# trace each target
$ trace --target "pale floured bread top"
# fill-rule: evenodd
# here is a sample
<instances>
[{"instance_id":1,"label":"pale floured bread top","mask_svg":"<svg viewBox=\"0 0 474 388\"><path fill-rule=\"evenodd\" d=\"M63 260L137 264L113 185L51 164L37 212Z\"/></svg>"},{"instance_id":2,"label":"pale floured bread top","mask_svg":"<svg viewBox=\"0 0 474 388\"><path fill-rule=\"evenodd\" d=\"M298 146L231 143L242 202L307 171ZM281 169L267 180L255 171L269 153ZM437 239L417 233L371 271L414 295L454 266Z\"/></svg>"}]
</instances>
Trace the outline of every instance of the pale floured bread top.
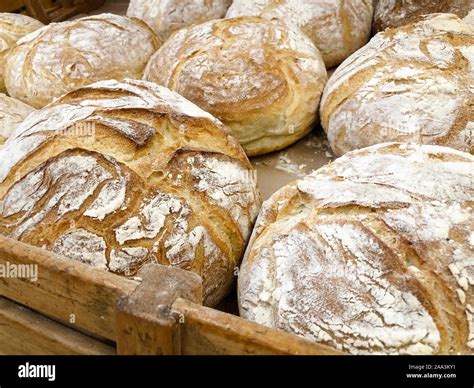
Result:
<instances>
[{"instance_id":1,"label":"pale floured bread top","mask_svg":"<svg viewBox=\"0 0 474 388\"><path fill-rule=\"evenodd\" d=\"M4 13L0 13L0 92L4 92L5 88L3 76L3 58L19 39L28 34L42 27L43 24L35 19L21 14Z\"/></svg>"},{"instance_id":2,"label":"pale floured bread top","mask_svg":"<svg viewBox=\"0 0 474 388\"><path fill-rule=\"evenodd\" d=\"M34 109L20 101L9 97L4 94L0 94L0 145L4 143L10 136L15 130Z\"/></svg>"},{"instance_id":3,"label":"pale floured bread top","mask_svg":"<svg viewBox=\"0 0 474 388\"><path fill-rule=\"evenodd\" d=\"M345 61L332 76L325 90L321 106L322 122L335 152L340 155L351 150L389 141L409 141L447 146L468 152L473 152L472 134L474 123L473 99L474 59L474 34L468 25L453 14L437 14L425 17L419 22L398 29L388 30L375 36L370 43Z\"/></svg>"},{"instance_id":4,"label":"pale floured bread top","mask_svg":"<svg viewBox=\"0 0 474 388\"><path fill-rule=\"evenodd\" d=\"M285 330L354 354L378 353L383 354L473 354L474 348L474 156L444 147L394 143L389 143L350 153L318 171L278 192L264 205L246 254L239 278L240 311L244 317L265 325Z\"/></svg>"},{"instance_id":5,"label":"pale floured bread top","mask_svg":"<svg viewBox=\"0 0 474 388\"><path fill-rule=\"evenodd\" d=\"M224 122L250 155L254 155L274 151L289 145L306 134L316 120L321 93L327 80L325 67L317 48L299 29L280 20L269 20L253 17L243 17L213 21L178 31L165 43L151 59L145 72L144 79L158 83L174 90Z\"/></svg>"},{"instance_id":6,"label":"pale floured bread top","mask_svg":"<svg viewBox=\"0 0 474 388\"><path fill-rule=\"evenodd\" d=\"M379 0L375 7L375 11L373 28L375 32L383 31L387 28L395 28L403 26L415 21L419 16L436 13L450 13L455 14L461 18L465 17L474 7L474 0L385 0Z\"/></svg>"},{"instance_id":7,"label":"pale floured bread top","mask_svg":"<svg viewBox=\"0 0 474 388\"><path fill-rule=\"evenodd\" d=\"M164 41L175 31L191 25L203 23L211 20L223 18L233 0L131 0L127 13L128 16L138 18L146 22L159 36Z\"/></svg>"},{"instance_id":8,"label":"pale floured bread top","mask_svg":"<svg viewBox=\"0 0 474 388\"><path fill-rule=\"evenodd\" d=\"M12 49L5 59L5 81L9 95L36 107L42 107L56 98L76 88L105 79L141 78L146 64L151 56L160 46L157 36L146 24L139 20L110 14L102 14L61 23L53 23L21 39L16 47Z\"/></svg>"},{"instance_id":9,"label":"pale floured bread top","mask_svg":"<svg viewBox=\"0 0 474 388\"><path fill-rule=\"evenodd\" d=\"M203 276L205 303L213 306L226 295L232 285L234 269L239 263L260 205L255 173L241 148L227 133L221 123L177 94L152 83L128 80L124 82L104 81L71 92L45 108L30 115L0 151L0 233L30 244L45 248L66 257L126 276L134 276L144 264L157 262L194 271Z\"/></svg>"},{"instance_id":10,"label":"pale floured bread top","mask_svg":"<svg viewBox=\"0 0 474 388\"><path fill-rule=\"evenodd\" d=\"M11 47L20 39L26 35L44 26L41 22L25 15L9 13L0 13L0 52Z\"/></svg>"},{"instance_id":11,"label":"pale floured bread top","mask_svg":"<svg viewBox=\"0 0 474 388\"><path fill-rule=\"evenodd\" d=\"M466 24L468 24L474 31L474 10L473 10L463 19Z\"/></svg>"},{"instance_id":12,"label":"pale floured bread top","mask_svg":"<svg viewBox=\"0 0 474 388\"><path fill-rule=\"evenodd\" d=\"M372 0L262 0L258 1L250 0L234 0L226 16L228 18L240 16L258 16L270 19L279 18L296 24L307 34L319 49L328 68L338 65L347 57L365 44L369 40L373 13L373 7Z\"/></svg>"}]
</instances>

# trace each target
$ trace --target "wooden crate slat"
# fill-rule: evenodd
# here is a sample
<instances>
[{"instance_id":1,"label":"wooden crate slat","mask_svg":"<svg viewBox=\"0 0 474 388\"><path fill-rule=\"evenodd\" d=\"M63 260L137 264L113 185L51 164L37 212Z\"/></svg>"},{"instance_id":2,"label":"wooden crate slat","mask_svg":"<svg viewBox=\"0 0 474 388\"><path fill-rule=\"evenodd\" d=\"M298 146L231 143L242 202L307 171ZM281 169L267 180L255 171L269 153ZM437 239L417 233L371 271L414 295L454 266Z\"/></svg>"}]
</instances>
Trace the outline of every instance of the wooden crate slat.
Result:
<instances>
[{"instance_id":1,"label":"wooden crate slat","mask_svg":"<svg viewBox=\"0 0 474 388\"><path fill-rule=\"evenodd\" d=\"M88 337L42 316L3 298L0 298L0 354L11 355L112 355L116 354L116 349L103 343Z\"/></svg>"},{"instance_id":2,"label":"wooden crate slat","mask_svg":"<svg viewBox=\"0 0 474 388\"><path fill-rule=\"evenodd\" d=\"M43 314L64 322L71 323L77 328L107 339L116 341L115 320L116 301L132 293L139 283L104 271L100 271L86 265L61 258L47 251L0 236L0 265L38 265L38 281L34 283L28 279L14 278L0 278L0 295L17 302Z\"/></svg>"},{"instance_id":3,"label":"wooden crate slat","mask_svg":"<svg viewBox=\"0 0 474 388\"><path fill-rule=\"evenodd\" d=\"M119 301L117 315L117 346L119 355L177 355L181 353L180 327L179 320L174 315L171 307L174 301L182 297L202 304L202 279L196 274L176 268L157 265L148 265L140 271L139 276L143 278L142 282L131 295Z\"/></svg>"},{"instance_id":4,"label":"wooden crate slat","mask_svg":"<svg viewBox=\"0 0 474 388\"><path fill-rule=\"evenodd\" d=\"M148 265L138 275L143 278L142 282L134 281L59 257L47 251L0 236L0 265L38 265L38 282L17 278L0 278L0 295L26 306L42 314L67 323L71 314L75 315L76 321L73 327L103 338L117 342L117 350L119 354L248 355L333 355L342 354L329 347L308 341L291 334L268 328L232 315L201 306L202 284L198 275L178 269L156 265ZM58 329L83 339L84 335L43 317L20 314L12 307L3 309L0 303L0 325L6 323L9 330L4 332L14 336L24 331L24 340L35 337L39 332L44 331L44 336L40 336L20 351L18 343L2 348L7 338L0 333L0 353L11 353L17 351L23 354L30 354L40 350L41 346L55 354L68 350L75 351L65 337L56 343L59 348L55 349L51 343L54 339L54 331ZM91 351L84 344L78 351Z\"/></svg>"},{"instance_id":5,"label":"wooden crate slat","mask_svg":"<svg viewBox=\"0 0 474 388\"><path fill-rule=\"evenodd\" d=\"M340 355L343 354L327 346L311 342L288 333L283 332L264 327L253 322L247 321L239 317L204 307L183 299L178 299L173 305L173 311L182 317L183 323L181 327L181 353L185 355Z\"/></svg>"},{"instance_id":6,"label":"wooden crate slat","mask_svg":"<svg viewBox=\"0 0 474 388\"><path fill-rule=\"evenodd\" d=\"M24 0L1 0L0 3L0 12L14 12L24 8L25 4L24 5Z\"/></svg>"}]
</instances>

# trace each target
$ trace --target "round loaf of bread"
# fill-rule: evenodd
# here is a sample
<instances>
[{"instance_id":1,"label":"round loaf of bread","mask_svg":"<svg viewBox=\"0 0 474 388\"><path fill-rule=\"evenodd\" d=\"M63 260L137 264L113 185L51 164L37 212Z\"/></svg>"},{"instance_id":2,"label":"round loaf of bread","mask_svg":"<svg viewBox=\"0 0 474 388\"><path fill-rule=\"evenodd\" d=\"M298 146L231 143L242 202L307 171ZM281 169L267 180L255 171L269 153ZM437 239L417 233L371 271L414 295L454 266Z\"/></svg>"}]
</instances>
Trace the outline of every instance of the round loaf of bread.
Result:
<instances>
[{"instance_id":1,"label":"round loaf of bread","mask_svg":"<svg viewBox=\"0 0 474 388\"><path fill-rule=\"evenodd\" d=\"M2 145L12 134L16 129L34 109L20 101L9 97L4 94L0 93L0 145Z\"/></svg>"},{"instance_id":2,"label":"round loaf of bread","mask_svg":"<svg viewBox=\"0 0 474 388\"><path fill-rule=\"evenodd\" d=\"M239 278L239 299L241 316L267 326L284 330L353 354L474 354L474 156L450 148L409 143L388 143L352 152L305 178L282 189L264 204L244 259Z\"/></svg>"},{"instance_id":3,"label":"round loaf of bread","mask_svg":"<svg viewBox=\"0 0 474 388\"><path fill-rule=\"evenodd\" d=\"M32 245L45 248L65 257L125 276L135 276L142 266L149 263L158 263L194 271L203 277L204 303L215 306L229 291L233 283L235 269L239 264L260 205L255 173L240 145L228 134L220 122L177 94L152 83L128 80L121 83L114 81L103 81L70 93L44 108L30 115L0 150L0 233Z\"/></svg>"},{"instance_id":4,"label":"round loaf of bread","mask_svg":"<svg viewBox=\"0 0 474 388\"><path fill-rule=\"evenodd\" d=\"M128 16L138 18L146 22L157 34L164 41L175 31L191 25L203 23L211 20L223 18L233 0L131 0L127 13Z\"/></svg>"},{"instance_id":5,"label":"round loaf of bread","mask_svg":"<svg viewBox=\"0 0 474 388\"><path fill-rule=\"evenodd\" d=\"M290 27L281 20L265 20L254 16L213 21L178 31L157 51L146 68L144 79L155 82L174 90L221 120L241 143L248 155L253 156L279 150L295 142L310 132L314 123L318 120L318 107L327 76L324 64L317 49L307 37L295 27Z\"/></svg>"},{"instance_id":6,"label":"round loaf of bread","mask_svg":"<svg viewBox=\"0 0 474 388\"><path fill-rule=\"evenodd\" d=\"M397 29L391 29L377 35L369 44L349 58L340 66L328 82L321 104L321 120L335 154L340 155L352 150L390 141L409 142L446 146L473 153L472 133L474 129L473 91L474 73L474 32L454 14L437 14L423 17L422 21Z\"/></svg>"},{"instance_id":7,"label":"round loaf of bread","mask_svg":"<svg viewBox=\"0 0 474 388\"><path fill-rule=\"evenodd\" d=\"M6 91L4 82L3 67L3 60L6 55L19 39L32 32L44 26L43 24L35 19L21 14L4 13L0 13L0 94Z\"/></svg>"},{"instance_id":8,"label":"round loaf of bread","mask_svg":"<svg viewBox=\"0 0 474 388\"><path fill-rule=\"evenodd\" d=\"M160 46L157 36L144 22L138 20L111 14L85 17L77 20L52 24L20 40L15 48L11 50L5 59L5 81L8 92L11 96L21 100L30 105L39 108L68 92L80 87L102 80L131 78L140 79L148 61Z\"/></svg>"},{"instance_id":9,"label":"round loaf of bread","mask_svg":"<svg viewBox=\"0 0 474 388\"><path fill-rule=\"evenodd\" d=\"M335 66L339 64L350 55L369 41L374 8L371 0L263 0L259 1L251 0L234 0L226 16L229 18L241 16L260 16L268 19L279 18L297 25L304 31L319 49L321 53L327 68Z\"/></svg>"},{"instance_id":10,"label":"round loaf of bread","mask_svg":"<svg viewBox=\"0 0 474 388\"><path fill-rule=\"evenodd\" d=\"M403 26L417 20L419 16L435 13L450 13L458 15L461 18L465 17L474 7L474 0L385 0L379 0L375 8L375 13L373 25L374 32L379 32L389 28L395 28Z\"/></svg>"}]
</instances>

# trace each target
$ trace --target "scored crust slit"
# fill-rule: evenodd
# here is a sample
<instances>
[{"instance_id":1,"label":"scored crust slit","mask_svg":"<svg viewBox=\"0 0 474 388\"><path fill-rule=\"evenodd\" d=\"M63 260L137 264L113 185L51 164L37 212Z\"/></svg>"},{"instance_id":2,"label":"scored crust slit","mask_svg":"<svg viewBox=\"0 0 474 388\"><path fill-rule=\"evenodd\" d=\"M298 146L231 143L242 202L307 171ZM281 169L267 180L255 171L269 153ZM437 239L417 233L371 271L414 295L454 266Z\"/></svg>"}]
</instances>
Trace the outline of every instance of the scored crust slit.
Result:
<instances>
[{"instance_id":1,"label":"scored crust slit","mask_svg":"<svg viewBox=\"0 0 474 388\"><path fill-rule=\"evenodd\" d=\"M424 17L418 22L396 29L390 29L378 34L363 48L351 56L337 69L326 86L321 103L321 120L333 150L339 156L347 152L380 143L393 141L402 142L414 142L452 147L465 152L474 152L472 133L474 126L473 93L472 88L474 73L474 31L457 16L449 14L436 14Z\"/></svg>"},{"instance_id":2,"label":"scored crust slit","mask_svg":"<svg viewBox=\"0 0 474 388\"><path fill-rule=\"evenodd\" d=\"M290 332L353 354L474 354L474 186L474 156L445 147L410 144L388 143L352 152L310 175L283 188L264 204L245 255L239 278L239 304L241 316L261 324Z\"/></svg>"},{"instance_id":3,"label":"scored crust slit","mask_svg":"<svg viewBox=\"0 0 474 388\"><path fill-rule=\"evenodd\" d=\"M319 50L328 69L338 65L351 54L363 46L369 40L374 8L371 0L261 0L257 1L251 0L234 0L226 16L228 18L244 16L256 16L268 19L278 18L296 25L309 37Z\"/></svg>"},{"instance_id":4,"label":"scored crust slit","mask_svg":"<svg viewBox=\"0 0 474 388\"><path fill-rule=\"evenodd\" d=\"M6 91L4 79L4 68L3 61L5 57L15 45L17 41L32 32L39 29L44 26L41 22L25 15L9 13L0 13L0 93L4 93Z\"/></svg>"},{"instance_id":5,"label":"scored crust slit","mask_svg":"<svg viewBox=\"0 0 474 388\"><path fill-rule=\"evenodd\" d=\"M0 233L26 243L50 250L62 256L132 278L147 262L169 265L196 272L203 277L204 304L214 306L230 291L235 279L234 272L240 261L260 206L260 196L256 182L256 174L239 144L227 134L223 125L212 116L175 93L158 85L141 81L128 80L123 82L105 81L73 91L43 109L32 114L0 150Z\"/></svg>"},{"instance_id":6,"label":"scored crust slit","mask_svg":"<svg viewBox=\"0 0 474 388\"><path fill-rule=\"evenodd\" d=\"M317 48L298 28L288 25L282 20L267 20L255 17L243 17L213 21L183 29L174 34L157 52L151 59L145 71L144 79L172 89L221 120L241 144L250 157L283 149L307 135L319 121L318 106L327 77L326 69Z\"/></svg>"},{"instance_id":7,"label":"scored crust slit","mask_svg":"<svg viewBox=\"0 0 474 388\"><path fill-rule=\"evenodd\" d=\"M154 32L141 20L110 14L103 14L95 16L88 16L76 20L51 24L21 39L4 59L5 82L9 95L37 108L43 107L68 92L98 81L110 79L121 80L127 78L140 79L148 61L160 46L160 41Z\"/></svg>"}]
</instances>

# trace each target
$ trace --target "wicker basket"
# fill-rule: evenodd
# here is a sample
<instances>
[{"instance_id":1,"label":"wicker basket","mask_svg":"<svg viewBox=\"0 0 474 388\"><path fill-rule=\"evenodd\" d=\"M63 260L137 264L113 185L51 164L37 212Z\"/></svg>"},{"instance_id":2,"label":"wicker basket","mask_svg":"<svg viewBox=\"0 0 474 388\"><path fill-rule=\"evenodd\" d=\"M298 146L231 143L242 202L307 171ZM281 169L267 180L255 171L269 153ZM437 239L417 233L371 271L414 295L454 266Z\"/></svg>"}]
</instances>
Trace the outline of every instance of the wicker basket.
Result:
<instances>
[{"instance_id":1,"label":"wicker basket","mask_svg":"<svg viewBox=\"0 0 474 388\"><path fill-rule=\"evenodd\" d=\"M46 24L66 20L80 13L88 13L104 4L105 0L2 0L0 6L0 12L10 12L23 13L35 18Z\"/></svg>"}]
</instances>

